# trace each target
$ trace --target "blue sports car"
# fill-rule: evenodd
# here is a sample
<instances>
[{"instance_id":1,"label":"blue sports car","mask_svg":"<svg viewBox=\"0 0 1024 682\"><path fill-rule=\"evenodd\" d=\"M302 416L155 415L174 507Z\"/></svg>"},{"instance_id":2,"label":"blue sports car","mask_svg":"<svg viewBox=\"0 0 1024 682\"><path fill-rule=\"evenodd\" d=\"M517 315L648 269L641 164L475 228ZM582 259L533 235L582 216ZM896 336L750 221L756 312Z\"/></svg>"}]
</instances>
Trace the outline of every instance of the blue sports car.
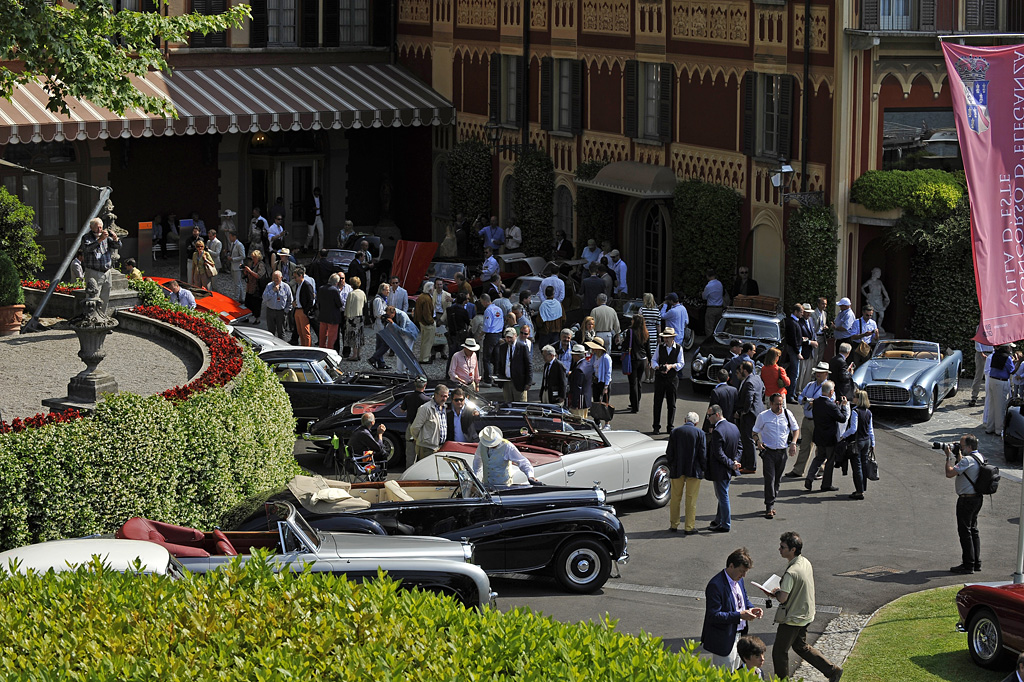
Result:
<instances>
[{"instance_id":1,"label":"blue sports car","mask_svg":"<svg viewBox=\"0 0 1024 682\"><path fill-rule=\"evenodd\" d=\"M855 369L853 380L858 388L866 390L872 406L915 409L922 420L928 421L943 398L954 396L957 391L963 358L961 351L947 349L943 351L937 343L913 340L883 340L878 343L870 360Z\"/></svg>"}]
</instances>

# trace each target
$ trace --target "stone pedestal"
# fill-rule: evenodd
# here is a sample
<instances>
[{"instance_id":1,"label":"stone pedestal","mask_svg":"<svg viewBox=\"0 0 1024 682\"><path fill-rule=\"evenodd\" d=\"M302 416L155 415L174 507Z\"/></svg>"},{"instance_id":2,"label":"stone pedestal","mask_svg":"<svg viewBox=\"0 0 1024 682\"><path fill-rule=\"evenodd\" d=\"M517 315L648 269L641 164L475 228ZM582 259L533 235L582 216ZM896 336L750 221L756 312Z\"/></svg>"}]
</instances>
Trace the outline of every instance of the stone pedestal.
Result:
<instances>
[{"instance_id":1,"label":"stone pedestal","mask_svg":"<svg viewBox=\"0 0 1024 682\"><path fill-rule=\"evenodd\" d=\"M111 269L111 286L108 304L108 312L120 309L131 308L142 303L138 293L129 287L127 278L119 271ZM83 309L83 303L86 297L85 289L74 291L76 302L76 312L81 313Z\"/></svg>"}]
</instances>

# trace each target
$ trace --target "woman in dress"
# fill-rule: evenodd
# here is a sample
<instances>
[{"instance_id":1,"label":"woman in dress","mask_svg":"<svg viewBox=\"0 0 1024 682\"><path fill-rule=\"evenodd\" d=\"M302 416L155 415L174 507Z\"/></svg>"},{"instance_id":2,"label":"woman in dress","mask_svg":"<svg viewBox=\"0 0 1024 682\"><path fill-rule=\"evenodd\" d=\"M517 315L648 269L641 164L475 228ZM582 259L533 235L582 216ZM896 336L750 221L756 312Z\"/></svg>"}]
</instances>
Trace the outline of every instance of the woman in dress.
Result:
<instances>
[{"instance_id":1,"label":"woman in dress","mask_svg":"<svg viewBox=\"0 0 1024 682\"><path fill-rule=\"evenodd\" d=\"M647 364L648 352L648 334L644 317L634 314L630 328L625 332L622 350L624 359L628 354L631 362L631 371L628 375L630 394L630 413L639 413L639 407L642 393L641 386L641 380Z\"/></svg>"},{"instance_id":2,"label":"woman in dress","mask_svg":"<svg viewBox=\"0 0 1024 682\"><path fill-rule=\"evenodd\" d=\"M790 386L791 382L784 368L778 365L778 361L781 355L781 353L778 348L770 348L765 355L765 363L761 370L760 375L765 388L765 393L766 409L769 405L771 395L778 393L782 394L785 399L787 392L786 388Z\"/></svg>"},{"instance_id":3,"label":"woman in dress","mask_svg":"<svg viewBox=\"0 0 1024 682\"><path fill-rule=\"evenodd\" d=\"M195 242L195 252L192 257L192 285L208 290L210 282L217 273L216 260L210 252L206 250L204 241L200 239Z\"/></svg>"},{"instance_id":4,"label":"woman in dress","mask_svg":"<svg viewBox=\"0 0 1024 682\"><path fill-rule=\"evenodd\" d=\"M263 261L262 253L258 248L250 253L251 265L243 265L243 273L246 279L245 306L253 312L253 324L259 324L262 305L262 297L263 289L270 280L270 276L266 265Z\"/></svg>"},{"instance_id":5,"label":"woman in dress","mask_svg":"<svg viewBox=\"0 0 1024 682\"><path fill-rule=\"evenodd\" d=\"M660 310L652 293L645 293L643 297L643 305L638 312L644 320L648 339L648 357L653 358L657 350L661 320L660 314ZM650 363L647 362L643 379L644 383L654 383L654 371Z\"/></svg>"},{"instance_id":6,"label":"woman in dress","mask_svg":"<svg viewBox=\"0 0 1024 682\"><path fill-rule=\"evenodd\" d=\"M345 344L350 347L350 355L345 360L355 361L360 359L361 348L364 344L364 327L363 314L366 303L366 293L361 287L362 283L358 276L354 276L348 282L352 288L346 299L344 314L345 318Z\"/></svg>"}]
</instances>

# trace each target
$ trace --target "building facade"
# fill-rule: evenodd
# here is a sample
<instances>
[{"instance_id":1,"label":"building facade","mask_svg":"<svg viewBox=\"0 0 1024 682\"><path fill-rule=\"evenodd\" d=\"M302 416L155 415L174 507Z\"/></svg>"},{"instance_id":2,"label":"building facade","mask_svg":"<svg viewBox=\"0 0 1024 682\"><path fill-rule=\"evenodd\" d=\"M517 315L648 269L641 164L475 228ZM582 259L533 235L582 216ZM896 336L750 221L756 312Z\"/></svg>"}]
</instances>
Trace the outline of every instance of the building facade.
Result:
<instances>
[{"instance_id":1,"label":"building facade","mask_svg":"<svg viewBox=\"0 0 1024 682\"><path fill-rule=\"evenodd\" d=\"M572 228L577 165L593 158L626 163L609 172L619 178L603 188L621 195L616 243L630 265L630 291L642 291L653 282L664 282L673 255L664 169L680 179L695 178L732 187L744 198L739 262L750 266L763 294L783 296L786 246L786 221L799 204L792 194L811 193L835 207L840 227L838 294L860 299L860 285L875 266L882 267L890 292L898 292L906 276L906 254L891 253L884 248L886 220L849 206L849 185L868 169L959 166L959 156L938 36L950 33L987 34L1013 31L1019 22L1019 4L1005 0L867 0L863 2L756 0L398 0L398 59L454 103L459 115L453 140L484 136L485 126L501 125L503 142L517 142L525 126L529 140L551 156L556 172L554 217L558 227ZM513 152L503 152L496 160L495 212L509 223ZM438 168L443 168L445 147L435 139L435 216L446 220L437 200ZM1003 38L973 38L982 44Z\"/></svg>"},{"instance_id":2,"label":"building facade","mask_svg":"<svg viewBox=\"0 0 1024 682\"><path fill-rule=\"evenodd\" d=\"M128 111L123 118L83 101L69 102L73 115L65 117L45 111L46 94L39 86L19 87L11 101L0 102L0 152L4 159L47 174L41 175L5 165L0 172L0 182L34 209L49 267L58 264L96 201L95 189L63 180L111 188L119 225L129 230L129 244L139 222L189 218L194 211L209 226L217 226L222 210L236 211L239 232L246 230L253 206L272 221L271 212L282 212L293 243L305 243L313 187L322 187L326 244L333 246L337 232L347 218L363 229L387 225L412 238L429 238L430 191L420 191L420 179L430 176L434 128L450 129L456 117L452 104L395 61L392 4L367 0L257 0L251 4L253 17L240 28L163 46L174 72L150 75L136 85L148 94L167 97L179 111L177 120ZM167 12L222 12L224 0L171 0Z\"/></svg>"}]
</instances>

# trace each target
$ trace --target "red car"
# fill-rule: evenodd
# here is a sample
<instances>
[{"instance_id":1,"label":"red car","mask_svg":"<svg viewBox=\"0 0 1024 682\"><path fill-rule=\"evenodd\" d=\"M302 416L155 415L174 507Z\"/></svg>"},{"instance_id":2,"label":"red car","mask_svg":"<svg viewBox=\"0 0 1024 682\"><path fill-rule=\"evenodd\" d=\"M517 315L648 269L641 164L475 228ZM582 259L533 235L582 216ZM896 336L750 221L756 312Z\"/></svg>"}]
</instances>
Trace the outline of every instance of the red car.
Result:
<instances>
[{"instance_id":1,"label":"red car","mask_svg":"<svg viewBox=\"0 0 1024 682\"><path fill-rule=\"evenodd\" d=\"M222 294L193 286L178 279L179 285L192 293L196 301L196 309L218 316L225 324L231 324L251 317L251 311L231 298ZM154 277L146 277L161 286L169 297L170 294L169 284L172 278Z\"/></svg>"},{"instance_id":2,"label":"red car","mask_svg":"<svg viewBox=\"0 0 1024 682\"><path fill-rule=\"evenodd\" d=\"M968 634L968 648L971 656L977 665L987 668L1007 667L1009 654L1015 656L1024 649L1024 584L969 584L959 591L956 597L956 603L959 615L957 630Z\"/></svg>"}]
</instances>

